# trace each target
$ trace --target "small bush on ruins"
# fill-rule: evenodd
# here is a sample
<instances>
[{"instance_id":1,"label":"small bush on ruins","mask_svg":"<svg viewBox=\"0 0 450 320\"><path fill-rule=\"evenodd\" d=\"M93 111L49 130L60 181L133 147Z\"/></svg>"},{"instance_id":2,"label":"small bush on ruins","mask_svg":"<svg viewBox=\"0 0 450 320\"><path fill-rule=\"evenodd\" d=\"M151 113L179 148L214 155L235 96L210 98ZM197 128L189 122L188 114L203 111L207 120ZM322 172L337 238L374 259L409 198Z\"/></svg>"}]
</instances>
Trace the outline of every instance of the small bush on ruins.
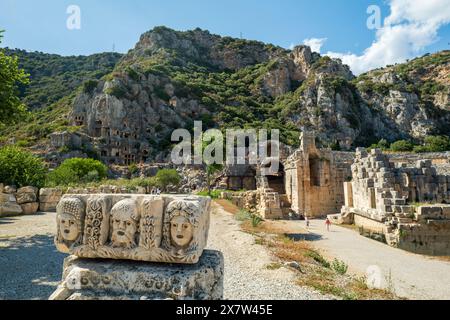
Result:
<instances>
[{"instance_id":1,"label":"small bush on ruins","mask_svg":"<svg viewBox=\"0 0 450 320\"><path fill-rule=\"evenodd\" d=\"M73 158L66 160L56 169L48 174L46 184L49 186L61 186L76 185L82 183L86 183L99 181L107 177L107 168L104 164L97 160L91 159Z\"/></svg>"},{"instance_id":2,"label":"small bush on ruins","mask_svg":"<svg viewBox=\"0 0 450 320\"><path fill-rule=\"evenodd\" d=\"M394 152L408 152L413 151L414 147L414 144L409 141L404 140L400 140L395 142L390 145L390 150Z\"/></svg>"},{"instance_id":3,"label":"small bush on ruins","mask_svg":"<svg viewBox=\"0 0 450 320\"><path fill-rule=\"evenodd\" d=\"M334 259L334 260L331 265L332 269L338 273L339 274L343 275L347 273L348 269L348 265L344 262L337 259Z\"/></svg>"},{"instance_id":4,"label":"small bush on ruins","mask_svg":"<svg viewBox=\"0 0 450 320\"><path fill-rule=\"evenodd\" d=\"M46 169L42 161L38 158L34 156L29 152L23 150L16 146L7 146L0 149L0 181L5 184L14 185L18 187L29 186L42 187L45 181Z\"/></svg>"}]
</instances>

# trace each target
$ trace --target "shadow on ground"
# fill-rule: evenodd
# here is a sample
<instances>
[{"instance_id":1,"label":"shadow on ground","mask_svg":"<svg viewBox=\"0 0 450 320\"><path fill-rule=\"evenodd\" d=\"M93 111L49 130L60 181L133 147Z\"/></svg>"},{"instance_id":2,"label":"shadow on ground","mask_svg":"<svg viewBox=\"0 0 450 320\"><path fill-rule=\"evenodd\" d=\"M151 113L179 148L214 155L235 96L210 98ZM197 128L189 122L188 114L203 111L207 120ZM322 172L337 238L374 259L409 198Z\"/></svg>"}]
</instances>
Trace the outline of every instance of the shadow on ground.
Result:
<instances>
[{"instance_id":1,"label":"shadow on ground","mask_svg":"<svg viewBox=\"0 0 450 320\"><path fill-rule=\"evenodd\" d=\"M63 259L67 256L56 251L53 241L53 236L49 235L37 235L32 237L12 239L0 239L0 299L15 300L47 299L55 289L61 279L62 273Z\"/></svg>"},{"instance_id":2,"label":"shadow on ground","mask_svg":"<svg viewBox=\"0 0 450 320\"><path fill-rule=\"evenodd\" d=\"M300 233L291 234L287 233L289 234L285 234L285 236L294 241L314 241L321 240L322 238L322 236L318 234L312 233L304 233L306 234Z\"/></svg>"}]
</instances>

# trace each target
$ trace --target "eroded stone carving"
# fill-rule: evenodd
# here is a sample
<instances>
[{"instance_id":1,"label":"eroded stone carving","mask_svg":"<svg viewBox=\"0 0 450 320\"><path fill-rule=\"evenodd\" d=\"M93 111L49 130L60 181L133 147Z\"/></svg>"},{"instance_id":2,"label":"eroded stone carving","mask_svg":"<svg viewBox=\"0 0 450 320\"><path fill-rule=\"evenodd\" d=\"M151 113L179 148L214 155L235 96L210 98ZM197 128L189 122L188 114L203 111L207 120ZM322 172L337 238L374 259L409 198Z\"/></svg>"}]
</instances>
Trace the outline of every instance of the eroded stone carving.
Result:
<instances>
[{"instance_id":1,"label":"eroded stone carving","mask_svg":"<svg viewBox=\"0 0 450 320\"><path fill-rule=\"evenodd\" d=\"M94 250L100 246L105 244L108 238L109 224L109 214L111 203L110 199L105 196L96 197L98 196L94 196L89 198L87 202L86 219L84 241L83 243L89 247Z\"/></svg>"},{"instance_id":2,"label":"eroded stone carving","mask_svg":"<svg viewBox=\"0 0 450 320\"><path fill-rule=\"evenodd\" d=\"M140 195L110 194L112 195L64 195L60 203L61 212L58 217L67 211L77 213L72 220L77 222L77 228L70 229L66 226L69 216L57 220L59 233L66 231L65 238L60 235L56 237L57 247L60 251L84 258L103 258L190 264L197 263L206 245L209 223L210 198L201 197ZM64 211L65 206L71 209Z\"/></svg>"},{"instance_id":3,"label":"eroded stone carving","mask_svg":"<svg viewBox=\"0 0 450 320\"><path fill-rule=\"evenodd\" d=\"M126 199L115 204L111 211L111 243L112 247L130 249L136 247L137 241L136 237L137 237L140 218L140 214L136 205L135 199Z\"/></svg>"},{"instance_id":4,"label":"eroded stone carving","mask_svg":"<svg viewBox=\"0 0 450 320\"><path fill-rule=\"evenodd\" d=\"M193 265L183 265L154 263L138 264L133 261L127 261L113 260L100 262L92 259L84 259L73 256L67 257L64 263L63 278L61 283L49 299L54 300L161 300L165 299L176 300L217 300L223 298L223 279L224 263L222 253L215 251L205 250L199 262Z\"/></svg>"},{"instance_id":5,"label":"eroded stone carving","mask_svg":"<svg viewBox=\"0 0 450 320\"><path fill-rule=\"evenodd\" d=\"M56 245L58 249L63 252L68 253L73 246L82 244L83 234L83 226L85 214L85 205L80 199L68 197L60 201L57 206L57 234L55 240Z\"/></svg>"}]
</instances>

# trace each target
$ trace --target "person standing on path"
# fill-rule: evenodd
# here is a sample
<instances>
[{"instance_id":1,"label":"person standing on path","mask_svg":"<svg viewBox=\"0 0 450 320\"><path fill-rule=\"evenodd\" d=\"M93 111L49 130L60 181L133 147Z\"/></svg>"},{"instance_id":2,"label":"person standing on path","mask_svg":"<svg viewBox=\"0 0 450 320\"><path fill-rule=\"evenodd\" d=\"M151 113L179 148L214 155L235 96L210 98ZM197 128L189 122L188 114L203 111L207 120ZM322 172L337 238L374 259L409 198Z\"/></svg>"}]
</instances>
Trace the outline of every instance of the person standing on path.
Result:
<instances>
[{"instance_id":1,"label":"person standing on path","mask_svg":"<svg viewBox=\"0 0 450 320\"><path fill-rule=\"evenodd\" d=\"M330 231L331 220L330 222L329 218L327 218L325 222L325 223L327 227L327 231Z\"/></svg>"},{"instance_id":2,"label":"person standing on path","mask_svg":"<svg viewBox=\"0 0 450 320\"><path fill-rule=\"evenodd\" d=\"M305 221L307 230L309 228L310 224L309 220L307 216L305 216Z\"/></svg>"}]
</instances>

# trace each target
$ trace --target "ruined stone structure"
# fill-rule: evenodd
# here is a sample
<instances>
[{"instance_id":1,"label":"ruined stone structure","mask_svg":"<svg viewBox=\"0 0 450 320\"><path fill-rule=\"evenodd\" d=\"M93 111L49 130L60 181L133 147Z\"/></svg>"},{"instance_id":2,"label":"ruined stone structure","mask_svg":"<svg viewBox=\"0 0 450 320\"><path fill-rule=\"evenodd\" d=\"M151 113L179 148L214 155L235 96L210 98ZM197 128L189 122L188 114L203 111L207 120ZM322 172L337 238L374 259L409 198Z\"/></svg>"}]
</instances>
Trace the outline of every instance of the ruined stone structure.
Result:
<instances>
[{"instance_id":1,"label":"ruined stone structure","mask_svg":"<svg viewBox=\"0 0 450 320\"><path fill-rule=\"evenodd\" d=\"M343 183L351 178L351 171L350 167L353 161L354 154L349 152L339 152L328 149L317 149L314 134L304 132L301 136L301 148L289 154L289 150L282 148L278 171L267 174L262 174L262 169L259 165L255 170L255 175L257 190L223 195L231 200L238 206L267 219L278 219L287 218L291 213L300 216L321 217L338 212L344 204L344 192ZM226 170L228 181L233 181L231 190L239 190L244 180L251 178L249 167L241 166L247 170ZM243 188L247 190L253 189Z\"/></svg>"},{"instance_id":2,"label":"ruined stone structure","mask_svg":"<svg viewBox=\"0 0 450 320\"><path fill-rule=\"evenodd\" d=\"M227 190L232 190L236 191L243 190L256 190L256 169L249 165L231 165L225 167L223 174L224 178L221 182L223 188Z\"/></svg>"},{"instance_id":3,"label":"ruined stone structure","mask_svg":"<svg viewBox=\"0 0 450 320\"><path fill-rule=\"evenodd\" d=\"M408 162L392 161L378 149L372 150L370 154L363 149L358 149L352 169L353 181L345 184L345 204L340 215L330 216L337 223L355 223L363 234L368 234L399 248L419 253L437 255L450 255L450 206L445 204L450 203L450 176L437 174L436 168L432 166L432 160L419 160L413 167Z\"/></svg>"},{"instance_id":4,"label":"ruined stone structure","mask_svg":"<svg viewBox=\"0 0 450 320\"><path fill-rule=\"evenodd\" d=\"M221 299L223 295L223 258L220 252L204 251L207 241L209 227L210 199L206 197L173 195L156 196L152 195L112 194L83 195L64 195L57 207L57 231L55 242L58 251L73 254L65 260L62 283L49 299L56 300L126 299ZM137 261L146 261L151 263L141 264Z\"/></svg>"},{"instance_id":5,"label":"ruined stone structure","mask_svg":"<svg viewBox=\"0 0 450 320\"><path fill-rule=\"evenodd\" d=\"M29 186L20 188L17 191L15 187L9 186L4 187L4 185L0 183L0 216L11 216L25 214L25 215L34 214L38 211L39 204L38 199L38 189L34 187Z\"/></svg>"},{"instance_id":6,"label":"ruined stone structure","mask_svg":"<svg viewBox=\"0 0 450 320\"><path fill-rule=\"evenodd\" d=\"M317 149L315 142L315 135L308 133L302 133L301 138L301 147L290 156L284 164L285 176L285 188L288 201L291 203L292 210L298 214L310 217L322 217L339 211L344 203L344 192L343 183L351 178L350 166L353 159L353 154L345 152L336 152L329 149Z\"/></svg>"}]
</instances>

